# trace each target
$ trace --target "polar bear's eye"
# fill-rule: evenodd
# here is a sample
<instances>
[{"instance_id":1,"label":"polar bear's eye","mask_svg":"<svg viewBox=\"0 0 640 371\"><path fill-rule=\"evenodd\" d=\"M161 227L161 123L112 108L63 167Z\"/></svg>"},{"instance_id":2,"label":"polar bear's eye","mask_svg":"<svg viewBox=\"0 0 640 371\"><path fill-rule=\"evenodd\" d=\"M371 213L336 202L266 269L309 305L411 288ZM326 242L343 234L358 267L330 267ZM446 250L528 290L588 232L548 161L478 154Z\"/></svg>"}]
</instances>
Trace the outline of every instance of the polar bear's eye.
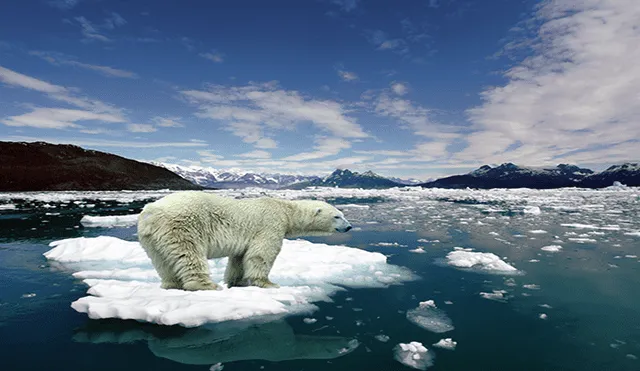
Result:
<instances>
[{"instance_id":1,"label":"polar bear's eye","mask_svg":"<svg viewBox=\"0 0 640 371\"><path fill-rule=\"evenodd\" d=\"M339 219L341 217L339 216L334 216L335 219Z\"/></svg>"}]
</instances>

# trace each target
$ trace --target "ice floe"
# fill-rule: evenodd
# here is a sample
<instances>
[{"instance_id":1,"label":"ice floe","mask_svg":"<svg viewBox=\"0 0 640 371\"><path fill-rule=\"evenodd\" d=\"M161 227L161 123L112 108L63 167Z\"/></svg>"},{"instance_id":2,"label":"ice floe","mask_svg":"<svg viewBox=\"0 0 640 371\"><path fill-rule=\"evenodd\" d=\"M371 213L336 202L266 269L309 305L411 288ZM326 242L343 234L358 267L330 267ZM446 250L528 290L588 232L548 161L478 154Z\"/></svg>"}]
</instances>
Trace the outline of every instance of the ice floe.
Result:
<instances>
[{"instance_id":1,"label":"ice floe","mask_svg":"<svg viewBox=\"0 0 640 371\"><path fill-rule=\"evenodd\" d=\"M382 334L378 334L380 335L376 335L375 338L377 340L384 343L384 342L388 342L390 339L390 337L386 335Z\"/></svg>"},{"instance_id":2,"label":"ice floe","mask_svg":"<svg viewBox=\"0 0 640 371\"><path fill-rule=\"evenodd\" d=\"M542 251L551 252L558 252L562 250L562 246L558 245L549 245L541 248Z\"/></svg>"},{"instance_id":3,"label":"ice floe","mask_svg":"<svg viewBox=\"0 0 640 371\"><path fill-rule=\"evenodd\" d=\"M139 214L131 214L129 215L107 216L92 216L86 215L81 218L80 223L85 227L123 227L134 226L136 225Z\"/></svg>"},{"instance_id":4,"label":"ice floe","mask_svg":"<svg viewBox=\"0 0 640 371\"><path fill-rule=\"evenodd\" d=\"M418 326L435 333L442 333L450 331L454 329L452 321L443 310L436 307L434 300L427 300L429 301L420 302L418 307L407 311L406 318L411 322Z\"/></svg>"},{"instance_id":5,"label":"ice floe","mask_svg":"<svg viewBox=\"0 0 640 371\"><path fill-rule=\"evenodd\" d=\"M486 292L480 292L479 295L484 298L487 299L497 301L506 301L506 299L505 295L508 291L500 290L494 290L490 293Z\"/></svg>"},{"instance_id":6,"label":"ice floe","mask_svg":"<svg viewBox=\"0 0 640 371\"><path fill-rule=\"evenodd\" d=\"M406 344L404 343L400 343L394 347L394 356L397 361L409 367L417 369L424 370L433 365L434 354L421 344L423 343L415 341Z\"/></svg>"},{"instance_id":7,"label":"ice floe","mask_svg":"<svg viewBox=\"0 0 640 371\"><path fill-rule=\"evenodd\" d=\"M215 291L191 292L161 289L159 279L148 258L137 242L131 242L108 236L91 238L78 238L55 241L50 244L52 249L44 253L45 257L62 268L73 271L75 276L89 286L88 295L70 304L78 312L87 313L90 318L111 318L132 319L166 325L178 324L187 327L199 326L205 323L247 319L259 317L278 318L288 315L309 313L318 308L312 302L331 301L330 296L344 287L355 288L382 288L416 279L409 269L387 264L385 255L355 248L312 243L304 240L286 240L269 277L282 287L275 289L263 289L255 287L237 287ZM222 284L227 258L209 260L212 279Z\"/></svg>"},{"instance_id":8,"label":"ice floe","mask_svg":"<svg viewBox=\"0 0 640 371\"><path fill-rule=\"evenodd\" d=\"M447 254L447 264L459 268L469 268L481 272L503 274L518 274L519 272L515 267L505 262L499 257L492 253L486 253L460 250L456 250Z\"/></svg>"},{"instance_id":9,"label":"ice floe","mask_svg":"<svg viewBox=\"0 0 640 371\"><path fill-rule=\"evenodd\" d=\"M457 342L452 340L451 338L444 338L433 344L434 347L436 347L449 350L455 350L456 346L457 346Z\"/></svg>"}]
</instances>

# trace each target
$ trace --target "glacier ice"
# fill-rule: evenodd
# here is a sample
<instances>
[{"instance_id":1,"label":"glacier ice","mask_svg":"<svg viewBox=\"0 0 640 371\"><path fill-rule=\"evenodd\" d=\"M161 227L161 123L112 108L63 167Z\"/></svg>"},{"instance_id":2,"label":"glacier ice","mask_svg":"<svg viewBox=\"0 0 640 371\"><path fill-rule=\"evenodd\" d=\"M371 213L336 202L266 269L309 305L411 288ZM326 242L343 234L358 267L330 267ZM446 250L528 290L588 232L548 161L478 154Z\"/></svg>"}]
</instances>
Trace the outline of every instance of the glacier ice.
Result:
<instances>
[{"instance_id":1,"label":"glacier ice","mask_svg":"<svg viewBox=\"0 0 640 371\"><path fill-rule=\"evenodd\" d=\"M388 264L384 255L355 248L312 243L304 240L285 240L281 252L274 265L270 278L282 286L277 289L263 289L255 287L236 287L219 291L207 291L191 292L161 289L159 279L146 254L137 242L131 242L108 236L90 238L83 237L55 241L50 244L52 249L43 254L46 258L74 272L74 276L89 286L88 295L75 301L70 305L78 312L87 313L90 318L113 318L130 319L166 325L198 326L207 323L260 317L279 318L287 315L309 313L318 308L312 302L322 301L331 302L330 295L347 287L352 288L382 288L416 279L415 275L408 269ZM209 260L212 279L222 284L227 258Z\"/></svg>"}]
</instances>

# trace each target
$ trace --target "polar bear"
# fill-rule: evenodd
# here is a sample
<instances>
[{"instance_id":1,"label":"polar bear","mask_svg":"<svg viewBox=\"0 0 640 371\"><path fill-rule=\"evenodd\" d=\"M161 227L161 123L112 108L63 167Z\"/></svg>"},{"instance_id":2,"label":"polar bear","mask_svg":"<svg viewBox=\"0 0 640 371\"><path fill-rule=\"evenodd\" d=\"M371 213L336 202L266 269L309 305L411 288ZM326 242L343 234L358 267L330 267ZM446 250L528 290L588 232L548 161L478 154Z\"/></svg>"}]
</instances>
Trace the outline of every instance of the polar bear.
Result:
<instances>
[{"instance_id":1,"label":"polar bear","mask_svg":"<svg viewBox=\"0 0 640 371\"><path fill-rule=\"evenodd\" d=\"M308 200L292 201L266 197L250 199L233 199L199 191L185 191L171 194L145 206L138 218L138 237L141 245L151 260L162 281L162 288L192 291L217 289L217 285L211 281L207 259L229 257L224 279L229 287L238 286L279 287L269 280L268 276L285 238L329 234L349 231L352 227L339 210L325 202Z\"/></svg>"}]
</instances>

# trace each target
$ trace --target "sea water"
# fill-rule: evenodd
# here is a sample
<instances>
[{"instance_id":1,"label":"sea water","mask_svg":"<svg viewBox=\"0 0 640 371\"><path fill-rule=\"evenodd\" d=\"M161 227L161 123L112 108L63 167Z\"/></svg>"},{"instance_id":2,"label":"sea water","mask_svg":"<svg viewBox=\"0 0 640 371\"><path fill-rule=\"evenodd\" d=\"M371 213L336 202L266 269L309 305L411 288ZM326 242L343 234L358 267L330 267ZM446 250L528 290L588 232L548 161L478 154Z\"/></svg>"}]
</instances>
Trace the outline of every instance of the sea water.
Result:
<instances>
[{"instance_id":1,"label":"sea water","mask_svg":"<svg viewBox=\"0 0 640 371\"><path fill-rule=\"evenodd\" d=\"M229 197L257 197L264 194L289 199L323 199L339 207L355 227L349 233L287 241L271 276L281 289L226 289L216 293L194 293L157 289L158 279L136 244L135 216L144 205L170 192L65 192L0 194L0 369L5 370L138 370L145 369L162 370L399 370L412 368L439 370L640 370L640 217L640 188L484 191L429 189L354 190L321 188L302 191L270 191L258 190L214 191ZM211 261L212 278L220 283L225 261Z\"/></svg>"}]
</instances>

